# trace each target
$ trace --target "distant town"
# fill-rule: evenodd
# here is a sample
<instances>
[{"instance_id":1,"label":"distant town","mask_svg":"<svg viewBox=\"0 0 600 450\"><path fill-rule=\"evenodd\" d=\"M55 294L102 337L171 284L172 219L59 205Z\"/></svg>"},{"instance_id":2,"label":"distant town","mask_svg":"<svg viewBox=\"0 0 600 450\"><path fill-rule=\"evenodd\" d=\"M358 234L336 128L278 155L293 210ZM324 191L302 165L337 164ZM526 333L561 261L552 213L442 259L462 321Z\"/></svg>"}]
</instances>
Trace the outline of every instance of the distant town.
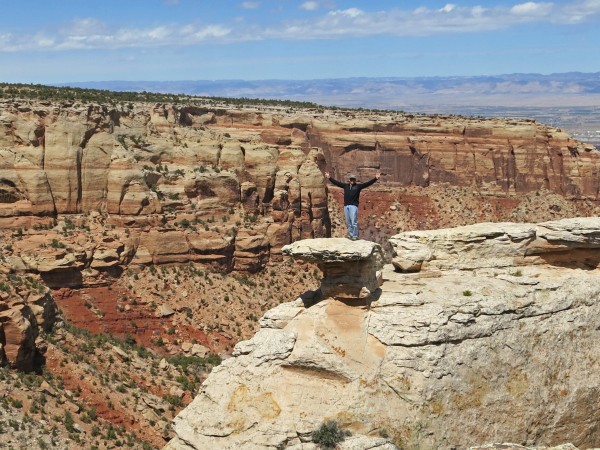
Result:
<instances>
[{"instance_id":1,"label":"distant town","mask_svg":"<svg viewBox=\"0 0 600 450\"><path fill-rule=\"evenodd\" d=\"M521 106L510 107L498 106L466 106L458 105L432 108L428 105L416 106L415 111L430 113L436 113L455 114L473 116L515 118L530 118L535 120L566 131L576 139L593 145L600 151L600 103L598 106L529 107Z\"/></svg>"}]
</instances>

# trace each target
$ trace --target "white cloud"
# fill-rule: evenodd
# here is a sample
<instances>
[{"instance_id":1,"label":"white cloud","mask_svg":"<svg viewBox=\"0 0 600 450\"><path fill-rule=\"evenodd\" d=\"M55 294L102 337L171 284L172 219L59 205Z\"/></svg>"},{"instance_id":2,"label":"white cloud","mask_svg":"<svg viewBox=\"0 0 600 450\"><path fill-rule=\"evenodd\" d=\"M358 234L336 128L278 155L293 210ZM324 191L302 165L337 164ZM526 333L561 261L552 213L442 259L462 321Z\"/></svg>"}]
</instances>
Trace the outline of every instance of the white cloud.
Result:
<instances>
[{"instance_id":1,"label":"white cloud","mask_svg":"<svg viewBox=\"0 0 600 450\"><path fill-rule=\"evenodd\" d=\"M55 45L55 41L51 38L46 37L42 36L39 36L36 40L36 44L39 48L43 49L44 48L51 48Z\"/></svg>"},{"instance_id":2,"label":"white cloud","mask_svg":"<svg viewBox=\"0 0 600 450\"><path fill-rule=\"evenodd\" d=\"M327 14L330 16L343 16L351 18L355 18L364 14L365 13L361 10L357 8L348 8L350 9L332 11Z\"/></svg>"},{"instance_id":3,"label":"white cloud","mask_svg":"<svg viewBox=\"0 0 600 450\"><path fill-rule=\"evenodd\" d=\"M103 22L94 18L79 18L72 21L69 25L69 27L65 29L66 32L74 34L85 34L94 32L98 32L102 30L106 30L106 24Z\"/></svg>"},{"instance_id":4,"label":"white cloud","mask_svg":"<svg viewBox=\"0 0 600 450\"><path fill-rule=\"evenodd\" d=\"M439 10L442 12L449 12L453 11L456 7L456 5L452 4L447 4L442 8Z\"/></svg>"},{"instance_id":5,"label":"white cloud","mask_svg":"<svg viewBox=\"0 0 600 450\"><path fill-rule=\"evenodd\" d=\"M514 6L510 9L510 12L517 15L522 15L535 16L546 15L550 13L553 9L553 5L554 4L550 3L525 2L527 3L518 4Z\"/></svg>"},{"instance_id":6,"label":"white cloud","mask_svg":"<svg viewBox=\"0 0 600 450\"><path fill-rule=\"evenodd\" d=\"M315 1L306 1L300 5L300 8L309 11L314 11L318 9L319 8L319 4Z\"/></svg>"},{"instance_id":7,"label":"white cloud","mask_svg":"<svg viewBox=\"0 0 600 450\"><path fill-rule=\"evenodd\" d=\"M167 39L171 34L171 31L167 29L167 28L163 26L148 30L146 34L149 39L156 41L163 41Z\"/></svg>"},{"instance_id":8,"label":"white cloud","mask_svg":"<svg viewBox=\"0 0 600 450\"><path fill-rule=\"evenodd\" d=\"M231 29L217 25L212 25L203 28L194 32L191 36L198 41L202 41L207 40L211 38L222 38L227 36L231 33Z\"/></svg>"},{"instance_id":9,"label":"white cloud","mask_svg":"<svg viewBox=\"0 0 600 450\"><path fill-rule=\"evenodd\" d=\"M180 28L180 33L185 35L186 34L192 34L194 33L196 29L194 26L190 25L186 25Z\"/></svg>"},{"instance_id":10,"label":"white cloud","mask_svg":"<svg viewBox=\"0 0 600 450\"><path fill-rule=\"evenodd\" d=\"M258 2L249 1L245 1L241 3L240 6L245 9L256 9L260 7L260 3Z\"/></svg>"},{"instance_id":11,"label":"white cloud","mask_svg":"<svg viewBox=\"0 0 600 450\"><path fill-rule=\"evenodd\" d=\"M471 13L473 17L482 17L486 12L486 8L480 6L476 6L472 8Z\"/></svg>"},{"instance_id":12,"label":"white cloud","mask_svg":"<svg viewBox=\"0 0 600 450\"><path fill-rule=\"evenodd\" d=\"M565 23L578 23L583 22L589 18L589 17L600 13L600 0L582 0L584 1L575 2L564 6L562 10L562 18Z\"/></svg>"}]
</instances>

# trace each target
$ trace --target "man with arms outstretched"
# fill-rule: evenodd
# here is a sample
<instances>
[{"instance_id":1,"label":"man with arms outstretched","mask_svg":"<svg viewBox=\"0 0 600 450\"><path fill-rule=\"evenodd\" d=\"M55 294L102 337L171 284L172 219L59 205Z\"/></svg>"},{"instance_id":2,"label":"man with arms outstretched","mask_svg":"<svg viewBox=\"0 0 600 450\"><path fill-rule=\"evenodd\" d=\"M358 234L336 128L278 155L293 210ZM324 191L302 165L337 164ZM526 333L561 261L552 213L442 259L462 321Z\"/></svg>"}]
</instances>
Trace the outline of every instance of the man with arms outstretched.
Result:
<instances>
[{"instance_id":1,"label":"man with arms outstretched","mask_svg":"<svg viewBox=\"0 0 600 450\"><path fill-rule=\"evenodd\" d=\"M327 179L333 184L344 189L344 210L349 239L356 240L358 239L358 212L359 198L361 190L366 188L378 181L381 173L377 172L374 178L364 183L357 183L357 176L352 174L348 176L348 183L344 183L331 178L329 173L327 170L324 174Z\"/></svg>"}]
</instances>

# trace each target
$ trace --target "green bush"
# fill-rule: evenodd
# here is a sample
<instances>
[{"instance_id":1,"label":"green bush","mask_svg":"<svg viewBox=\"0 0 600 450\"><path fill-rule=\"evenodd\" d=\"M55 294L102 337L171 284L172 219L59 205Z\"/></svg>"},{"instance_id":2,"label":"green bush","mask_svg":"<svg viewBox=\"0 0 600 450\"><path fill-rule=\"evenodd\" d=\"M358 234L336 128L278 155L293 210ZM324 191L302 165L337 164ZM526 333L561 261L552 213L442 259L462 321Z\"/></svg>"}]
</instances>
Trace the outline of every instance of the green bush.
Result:
<instances>
[{"instance_id":1,"label":"green bush","mask_svg":"<svg viewBox=\"0 0 600 450\"><path fill-rule=\"evenodd\" d=\"M69 413L68 411L64 413L63 419L63 423L65 427L66 430L71 433L78 431L76 430L74 420L70 412Z\"/></svg>"},{"instance_id":2,"label":"green bush","mask_svg":"<svg viewBox=\"0 0 600 450\"><path fill-rule=\"evenodd\" d=\"M338 443L342 442L350 434L347 430L343 430L339 424L334 420L329 420L323 423L317 430L313 431L312 436L314 442L324 449L334 449Z\"/></svg>"},{"instance_id":3,"label":"green bush","mask_svg":"<svg viewBox=\"0 0 600 450\"><path fill-rule=\"evenodd\" d=\"M21 400L12 398L8 398L9 401L14 408L19 409L23 407L23 403Z\"/></svg>"},{"instance_id":4,"label":"green bush","mask_svg":"<svg viewBox=\"0 0 600 450\"><path fill-rule=\"evenodd\" d=\"M166 395L162 397L165 400L169 403L174 406L181 406L183 403L182 399L180 397L173 395Z\"/></svg>"},{"instance_id":5,"label":"green bush","mask_svg":"<svg viewBox=\"0 0 600 450\"><path fill-rule=\"evenodd\" d=\"M61 248L65 248L65 244L61 242L54 238L51 242L51 247L56 249Z\"/></svg>"}]
</instances>

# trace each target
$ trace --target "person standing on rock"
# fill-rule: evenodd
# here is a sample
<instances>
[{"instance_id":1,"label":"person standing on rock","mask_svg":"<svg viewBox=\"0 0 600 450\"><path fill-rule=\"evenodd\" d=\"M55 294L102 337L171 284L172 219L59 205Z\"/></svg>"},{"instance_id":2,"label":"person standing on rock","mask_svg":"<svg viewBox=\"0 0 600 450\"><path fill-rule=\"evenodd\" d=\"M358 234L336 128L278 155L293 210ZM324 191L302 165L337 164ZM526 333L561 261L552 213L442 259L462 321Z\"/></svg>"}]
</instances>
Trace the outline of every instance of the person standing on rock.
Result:
<instances>
[{"instance_id":1,"label":"person standing on rock","mask_svg":"<svg viewBox=\"0 0 600 450\"><path fill-rule=\"evenodd\" d=\"M344 211L348 233L346 237L352 240L357 240L359 231L358 222L358 212L359 198L361 190L370 186L380 179L380 172L377 172L374 178L364 183L357 183L357 179L356 175L350 174L348 177L348 183L344 183L331 178L329 172L325 171L324 176L333 184L344 189Z\"/></svg>"}]
</instances>

